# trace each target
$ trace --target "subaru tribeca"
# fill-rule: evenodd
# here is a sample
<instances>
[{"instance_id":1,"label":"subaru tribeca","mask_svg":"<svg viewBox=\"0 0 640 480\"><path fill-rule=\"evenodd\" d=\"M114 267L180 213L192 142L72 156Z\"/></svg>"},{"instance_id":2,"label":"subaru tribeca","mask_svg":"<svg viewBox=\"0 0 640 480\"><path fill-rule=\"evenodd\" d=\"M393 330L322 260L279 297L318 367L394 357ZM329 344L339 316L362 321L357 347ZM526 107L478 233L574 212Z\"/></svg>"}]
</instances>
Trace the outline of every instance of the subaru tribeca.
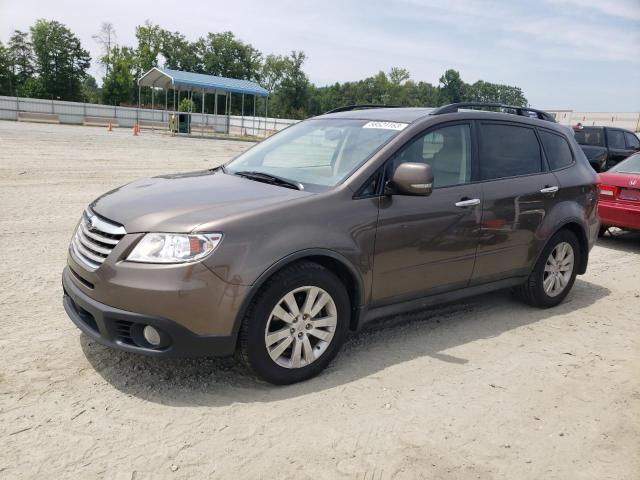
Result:
<instances>
[{"instance_id":1,"label":"subaru tribeca","mask_svg":"<svg viewBox=\"0 0 640 480\"><path fill-rule=\"evenodd\" d=\"M64 306L71 320L87 335L105 346L155 356L204 356L236 354L255 375L275 384L293 383L315 376L335 357L348 332L358 330L374 319L508 287L529 304L543 308L555 306L569 293L577 274L583 274L598 231L596 175L572 135L543 111L498 105L452 104L435 110L420 108L344 108L298 123L256 145L225 165L205 171L142 179L108 192L86 207L69 246L68 264L63 272Z\"/></svg>"}]
</instances>

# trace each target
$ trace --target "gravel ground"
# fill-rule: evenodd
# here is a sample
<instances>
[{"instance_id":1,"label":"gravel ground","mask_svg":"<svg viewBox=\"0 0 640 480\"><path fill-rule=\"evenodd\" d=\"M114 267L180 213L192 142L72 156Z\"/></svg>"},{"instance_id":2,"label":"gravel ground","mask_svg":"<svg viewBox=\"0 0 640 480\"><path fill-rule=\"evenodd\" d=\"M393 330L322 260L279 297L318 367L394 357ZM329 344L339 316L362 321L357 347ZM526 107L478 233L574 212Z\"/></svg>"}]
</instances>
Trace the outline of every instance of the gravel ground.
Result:
<instances>
[{"instance_id":1,"label":"gravel ground","mask_svg":"<svg viewBox=\"0 0 640 480\"><path fill-rule=\"evenodd\" d=\"M640 479L640 235L622 234L603 239L594 249L588 273L577 280L572 292L560 307L542 311L520 304L505 291L387 321L351 338L331 367L319 377L299 385L277 388L248 378L232 359L169 360L150 359L102 348L80 334L63 312L60 277L71 232L84 206L100 193L138 177L210 167L248 147L248 143L170 137L146 132L136 138L127 130L0 122L0 365L0 478L219 479L331 479L342 478L366 480L429 478L466 479Z\"/></svg>"}]
</instances>

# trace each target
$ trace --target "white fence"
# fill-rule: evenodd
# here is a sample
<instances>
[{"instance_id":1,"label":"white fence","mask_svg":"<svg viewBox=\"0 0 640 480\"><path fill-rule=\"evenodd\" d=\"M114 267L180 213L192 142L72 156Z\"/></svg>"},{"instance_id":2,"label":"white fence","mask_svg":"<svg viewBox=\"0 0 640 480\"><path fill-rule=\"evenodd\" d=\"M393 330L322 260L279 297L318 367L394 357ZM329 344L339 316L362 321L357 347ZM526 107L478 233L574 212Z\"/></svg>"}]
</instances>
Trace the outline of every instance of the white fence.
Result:
<instances>
[{"instance_id":1,"label":"white fence","mask_svg":"<svg viewBox=\"0 0 640 480\"><path fill-rule=\"evenodd\" d=\"M640 112L627 112L623 113L609 112L586 112L564 111L548 111L554 115L557 121L562 124L567 125L575 125L579 123L585 126L609 126L623 128L636 132L640 132Z\"/></svg>"},{"instance_id":2,"label":"white fence","mask_svg":"<svg viewBox=\"0 0 640 480\"><path fill-rule=\"evenodd\" d=\"M142 126L152 126L156 128L168 128L169 116L173 111L156 110L73 102L15 97L0 96L0 120L20 120L20 114L36 114L43 121L49 120L67 124L107 123L111 121L115 126L132 128L136 122ZM226 133L240 135L264 136L287 127L298 120L245 116L204 114L193 112L191 116L192 134Z\"/></svg>"}]
</instances>

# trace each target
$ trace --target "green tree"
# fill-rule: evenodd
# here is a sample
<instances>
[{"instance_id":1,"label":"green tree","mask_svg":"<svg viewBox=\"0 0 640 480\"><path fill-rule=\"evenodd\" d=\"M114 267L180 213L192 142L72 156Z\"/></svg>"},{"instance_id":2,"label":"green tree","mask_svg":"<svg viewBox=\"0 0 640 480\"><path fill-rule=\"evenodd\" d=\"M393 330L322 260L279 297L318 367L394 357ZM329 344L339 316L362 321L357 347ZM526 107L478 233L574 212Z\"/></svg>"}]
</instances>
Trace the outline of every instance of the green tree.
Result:
<instances>
[{"instance_id":1,"label":"green tree","mask_svg":"<svg viewBox=\"0 0 640 480\"><path fill-rule=\"evenodd\" d=\"M108 75L111 65L111 61L110 56L112 47L116 45L115 44L117 37L115 29L112 23L108 22L103 22L101 25L100 32L92 37L102 48L103 52L98 61L105 67L106 75Z\"/></svg>"},{"instance_id":2,"label":"green tree","mask_svg":"<svg viewBox=\"0 0 640 480\"><path fill-rule=\"evenodd\" d=\"M236 38L232 32L224 32L220 33L208 33L206 37L198 40L197 45L198 53L202 61L202 68L204 73L231 78L251 80L258 80L261 67L261 53L250 45L243 42Z\"/></svg>"},{"instance_id":3,"label":"green tree","mask_svg":"<svg viewBox=\"0 0 640 480\"><path fill-rule=\"evenodd\" d=\"M468 95L467 93L468 100L473 101L495 103L500 103L517 106L527 106L527 100L520 88L511 86L491 83L480 80L467 87Z\"/></svg>"},{"instance_id":4,"label":"green tree","mask_svg":"<svg viewBox=\"0 0 640 480\"><path fill-rule=\"evenodd\" d=\"M403 68L397 67L392 67L389 73L389 79L393 84L397 85L401 85L405 81L409 80L410 76L409 71Z\"/></svg>"},{"instance_id":5,"label":"green tree","mask_svg":"<svg viewBox=\"0 0 640 480\"><path fill-rule=\"evenodd\" d=\"M117 47L112 47L110 55L111 67L109 74L103 78L102 95L102 99L105 104L117 105L134 103L135 93L135 85L133 73L136 62L136 53L129 47Z\"/></svg>"},{"instance_id":6,"label":"green tree","mask_svg":"<svg viewBox=\"0 0 640 480\"><path fill-rule=\"evenodd\" d=\"M160 30L160 36L161 40L160 49L160 53L164 59L164 66L171 69L193 72L201 72L202 68L201 59L199 58L196 44L188 41L185 36L177 32L170 32L166 30Z\"/></svg>"},{"instance_id":7,"label":"green tree","mask_svg":"<svg viewBox=\"0 0 640 480\"><path fill-rule=\"evenodd\" d=\"M466 85L462 80L459 73L455 70L449 68L439 80L440 84L441 103L445 104L450 103L455 103L463 101L465 99Z\"/></svg>"},{"instance_id":8,"label":"green tree","mask_svg":"<svg viewBox=\"0 0 640 480\"><path fill-rule=\"evenodd\" d=\"M194 101L189 99L190 98L183 98L178 105L178 111L183 112L193 112L197 111L196 106Z\"/></svg>"},{"instance_id":9,"label":"green tree","mask_svg":"<svg viewBox=\"0 0 640 480\"><path fill-rule=\"evenodd\" d=\"M288 61L285 56L269 54L265 59L262 65L260 76L260 85L267 90L271 96L275 89L279 87L285 75L288 65Z\"/></svg>"},{"instance_id":10,"label":"green tree","mask_svg":"<svg viewBox=\"0 0 640 480\"><path fill-rule=\"evenodd\" d=\"M305 118L308 114L309 106L310 83L302 68L306 57L305 53L301 51L292 51L290 55L286 58L285 69L281 80L273 103L279 115L297 119Z\"/></svg>"},{"instance_id":11,"label":"green tree","mask_svg":"<svg viewBox=\"0 0 640 480\"><path fill-rule=\"evenodd\" d=\"M8 96L13 94L13 76L12 72L13 62L9 51L0 41L0 95Z\"/></svg>"},{"instance_id":12,"label":"green tree","mask_svg":"<svg viewBox=\"0 0 640 480\"><path fill-rule=\"evenodd\" d=\"M29 38L29 34L16 29L9 39L8 48L9 55L12 63L11 68L11 73L13 93L15 93L20 87L24 85L26 81L34 75L34 64L32 43Z\"/></svg>"},{"instance_id":13,"label":"green tree","mask_svg":"<svg viewBox=\"0 0 640 480\"><path fill-rule=\"evenodd\" d=\"M84 80L82 84L82 91L83 101L90 103L100 103L101 99L101 92L94 77L90 75L87 75Z\"/></svg>"},{"instance_id":14,"label":"green tree","mask_svg":"<svg viewBox=\"0 0 640 480\"><path fill-rule=\"evenodd\" d=\"M150 20L146 20L144 25L137 26L135 35L138 43L136 52L137 58L137 70L134 74L138 77L152 68L158 66L158 55L160 54L162 43L161 28L157 25L153 25Z\"/></svg>"},{"instance_id":15,"label":"green tree","mask_svg":"<svg viewBox=\"0 0 640 480\"><path fill-rule=\"evenodd\" d=\"M44 91L38 95L41 96L65 100L82 100L82 82L86 76L86 72L90 65L90 57L88 52L82 48L80 41L67 27L56 21L48 21L40 19L30 28L35 60L35 72Z\"/></svg>"}]
</instances>

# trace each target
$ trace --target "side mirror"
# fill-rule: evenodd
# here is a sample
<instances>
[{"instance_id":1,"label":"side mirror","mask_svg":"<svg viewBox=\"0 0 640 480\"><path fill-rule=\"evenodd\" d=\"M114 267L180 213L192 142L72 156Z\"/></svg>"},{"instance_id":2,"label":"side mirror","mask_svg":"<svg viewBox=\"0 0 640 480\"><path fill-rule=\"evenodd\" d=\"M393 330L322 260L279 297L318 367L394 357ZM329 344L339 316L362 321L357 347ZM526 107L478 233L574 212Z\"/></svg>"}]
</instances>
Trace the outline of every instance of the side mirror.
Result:
<instances>
[{"instance_id":1,"label":"side mirror","mask_svg":"<svg viewBox=\"0 0 640 480\"><path fill-rule=\"evenodd\" d=\"M431 194L433 189L433 175L431 166L428 164L407 162L399 165L395 171L389 185L386 190L386 194L394 194L418 196L427 196Z\"/></svg>"}]
</instances>

